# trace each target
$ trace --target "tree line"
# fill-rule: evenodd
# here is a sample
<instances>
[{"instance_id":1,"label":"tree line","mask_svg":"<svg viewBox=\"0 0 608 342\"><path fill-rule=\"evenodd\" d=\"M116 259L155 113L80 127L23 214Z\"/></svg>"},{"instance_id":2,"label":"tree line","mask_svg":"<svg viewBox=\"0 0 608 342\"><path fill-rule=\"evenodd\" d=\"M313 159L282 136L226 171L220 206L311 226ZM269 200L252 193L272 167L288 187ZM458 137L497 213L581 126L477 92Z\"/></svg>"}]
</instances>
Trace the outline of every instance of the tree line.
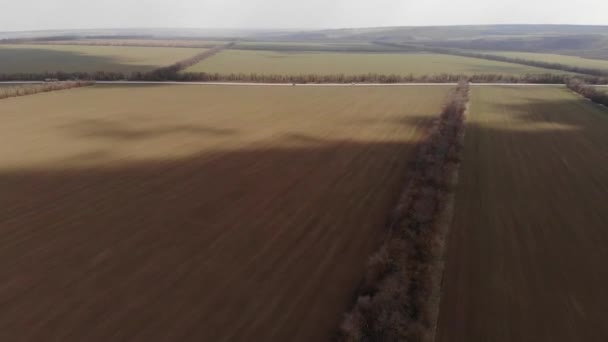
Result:
<instances>
[{"instance_id":1,"label":"tree line","mask_svg":"<svg viewBox=\"0 0 608 342\"><path fill-rule=\"evenodd\" d=\"M18 85L10 87L0 87L0 99L4 99L14 97L30 95L38 93L54 91L79 87L95 84L91 81L68 81L66 82L57 82L40 84L36 84Z\"/></svg>"},{"instance_id":2,"label":"tree line","mask_svg":"<svg viewBox=\"0 0 608 342\"><path fill-rule=\"evenodd\" d=\"M481 59L518 64L542 68L569 72L599 77L608 77L608 70L602 69L582 67L568 65L560 63L538 61L521 58L515 58L476 52L470 52L448 48L438 47L430 47L426 46L422 47L416 46L419 51L424 51L436 53ZM374 44L382 46L407 49L412 49L413 45L405 45L394 43L375 41Z\"/></svg>"},{"instance_id":3,"label":"tree line","mask_svg":"<svg viewBox=\"0 0 608 342\"><path fill-rule=\"evenodd\" d=\"M608 106L608 90L604 92L594 87L589 85L582 80L578 79L572 79L567 83L567 87L575 92L596 103Z\"/></svg>"},{"instance_id":4,"label":"tree line","mask_svg":"<svg viewBox=\"0 0 608 342\"><path fill-rule=\"evenodd\" d=\"M440 288L434 276L438 270L434 262L441 252L441 247L437 242L442 232L439 221L440 216L447 205L447 195L453 187L453 180L457 171L463 146L464 128L464 117L468 100L469 86L465 80L451 93L439 118L430 129L428 136L419 146L416 157L408 176L409 181L396 206L395 216L389 225L385 240L378 252L371 257L354 307L345 317L339 333L339 341L425 341L431 335L436 317L430 300L433 292Z\"/></svg>"},{"instance_id":5,"label":"tree line","mask_svg":"<svg viewBox=\"0 0 608 342\"><path fill-rule=\"evenodd\" d=\"M236 43L232 42L227 44L214 47L196 55L192 57L175 63L169 66L160 68L150 72L140 75L140 77L145 77L149 80L159 80L157 81L167 80L178 77L180 71L181 71L200 62L201 61L214 55L218 53L227 48L231 47Z\"/></svg>"},{"instance_id":6,"label":"tree line","mask_svg":"<svg viewBox=\"0 0 608 342\"><path fill-rule=\"evenodd\" d=\"M524 83L547 84L564 84L574 77L566 75L544 74L513 75L491 74L478 74L468 75L458 74L398 75L394 74L388 75L371 73L354 75L336 74L296 74L292 75L274 74L240 73L225 74L200 72L179 72L180 67L188 66L193 64L186 63L181 65L163 68L150 72L134 72L130 73L120 72L59 72L0 74L0 81L44 81L45 79L74 80L117 81L123 80L138 81L170 81L193 82L240 82L263 83L395 83L455 83L462 79L475 83ZM588 84L608 84L608 77L577 77Z\"/></svg>"}]
</instances>

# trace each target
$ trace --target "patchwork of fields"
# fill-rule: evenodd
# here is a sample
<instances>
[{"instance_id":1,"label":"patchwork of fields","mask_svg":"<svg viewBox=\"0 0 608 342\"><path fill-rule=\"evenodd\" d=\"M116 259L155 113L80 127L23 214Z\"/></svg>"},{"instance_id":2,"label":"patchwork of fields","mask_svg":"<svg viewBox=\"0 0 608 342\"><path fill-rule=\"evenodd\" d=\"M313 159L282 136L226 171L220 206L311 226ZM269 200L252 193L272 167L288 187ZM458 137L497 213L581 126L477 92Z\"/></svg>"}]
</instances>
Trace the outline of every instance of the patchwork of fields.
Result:
<instances>
[{"instance_id":1,"label":"patchwork of fields","mask_svg":"<svg viewBox=\"0 0 608 342\"><path fill-rule=\"evenodd\" d=\"M608 70L608 61L545 53L506 52L508 35L496 35L495 47L471 52L566 65L584 75L486 59L420 52L429 37L462 35L479 49L487 44L477 26L462 31L443 28L413 28L393 44L377 31L343 30L288 41L218 38L163 39L150 36L100 37L29 44L23 38L0 43L0 72L3 80L46 80L35 85L0 83L0 341L326 341L336 339L339 331L367 340L413 340L436 333L438 341L608 341L608 272L603 265L608 258L608 109L596 104L608 101L590 87L608 82L597 70L578 70L571 67ZM460 82L455 94L449 85L360 84L413 81L410 75L423 82ZM161 83L187 81L243 82L228 86ZM491 82L529 82L554 86L495 85ZM461 148L462 114L467 107L464 149ZM48 76L41 72L89 72L90 74ZM279 88L245 82L285 82ZM460 174L455 194L452 190L452 174ZM417 30L428 32L406 46ZM470 78L471 88L459 75L486 75ZM125 82L80 81L75 78ZM467 41L453 40L454 49Z\"/></svg>"},{"instance_id":2,"label":"patchwork of fields","mask_svg":"<svg viewBox=\"0 0 608 342\"><path fill-rule=\"evenodd\" d=\"M608 60L593 59L571 56L555 54L541 53L518 52L496 51L479 51L479 53L492 55L536 61L550 63L556 63L570 66L593 69L608 70Z\"/></svg>"},{"instance_id":3,"label":"patchwork of fields","mask_svg":"<svg viewBox=\"0 0 608 342\"><path fill-rule=\"evenodd\" d=\"M97 86L0 100L0 189L0 334L3 340L149 341L154 340L228 341L233 340L317 341L330 339L350 304L369 255L376 249L389 213L405 181L407 163L424 128L438 113L450 87L328 88L279 87L150 86Z\"/></svg>"},{"instance_id":4,"label":"patchwork of fields","mask_svg":"<svg viewBox=\"0 0 608 342\"><path fill-rule=\"evenodd\" d=\"M115 72L144 72L166 66L191 57L205 50L200 48L141 47L123 46L88 46L66 45L27 45L23 44L13 45L1 44L0 49L0 73L6 74L19 73L36 73L61 71L66 72L94 72L98 71Z\"/></svg>"},{"instance_id":5,"label":"patchwork of fields","mask_svg":"<svg viewBox=\"0 0 608 342\"><path fill-rule=\"evenodd\" d=\"M555 73L563 74L563 72L515 64L465 57L437 54L415 53L345 53L323 52L287 52L232 50L226 50L185 70L185 72L202 72L228 74L232 73L283 74L291 75L296 74L344 74L348 75L374 73L388 75L392 74L422 76L420 75L455 74L494 74L515 75Z\"/></svg>"},{"instance_id":6,"label":"patchwork of fields","mask_svg":"<svg viewBox=\"0 0 608 342\"><path fill-rule=\"evenodd\" d=\"M130 46L135 47L140 46L147 47L151 46L164 47L183 47L210 48L219 45L226 44L226 41L212 41L197 39L189 40L191 39L180 39L178 40L172 39L112 39L90 38L88 39L55 40L44 42L45 45L74 45L109 46Z\"/></svg>"},{"instance_id":7,"label":"patchwork of fields","mask_svg":"<svg viewBox=\"0 0 608 342\"><path fill-rule=\"evenodd\" d=\"M448 249L443 298L440 310L438 341L603 341L608 339L608 328L605 321L608 310L608 294L605 289L608 279L605 263L608 258L608 239L606 202L608 185L608 111L577 96L562 88L474 87L471 100L471 109L467 124L465 150L456 197L455 212Z\"/></svg>"}]
</instances>

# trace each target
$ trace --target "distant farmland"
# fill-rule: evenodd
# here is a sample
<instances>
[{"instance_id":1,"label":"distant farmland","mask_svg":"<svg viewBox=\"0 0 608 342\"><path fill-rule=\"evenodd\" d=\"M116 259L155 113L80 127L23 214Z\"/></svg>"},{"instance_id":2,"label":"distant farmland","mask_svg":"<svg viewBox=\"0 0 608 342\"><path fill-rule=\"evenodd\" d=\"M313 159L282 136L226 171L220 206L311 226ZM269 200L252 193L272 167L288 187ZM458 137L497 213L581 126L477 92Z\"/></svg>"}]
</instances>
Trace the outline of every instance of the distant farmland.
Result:
<instances>
[{"instance_id":1,"label":"distant farmland","mask_svg":"<svg viewBox=\"0 0 608 342\"><path fill-rule=\"evenodd\" d=\"M605 323L608 304L606 261L608 257L608 239L606 201L608 186L608 111L559 88L474 87L467 127L464 156L456 198L455 213L447 255L447 265L440 314L438 341L608 341L608 327Z\"/></svg>"},{"instance_id":2,"label":"distant farmland","mask_svg":"<svg viewBox=\"0 0 608 342\"><path fill-rule=\"evenodd\" d=\"M205 50L198 48L143 47L121 46L87 46L65 45L0 45L0 73L8 74L15 73L34 73L62 71L67 72L88 72L103 71L110 72L114 71L119 72L148 71L172 64L178 61L191 57Z\"/></svg>"},{"instance_id":3,"label":"distant farmland","mask_svg":"<svg viewBox=\"0 0 608 342\"><path fill-rule=\"evenodd\" d=\"M180 47L205 48L209 48L226 43L226 41L209 41L197 39L196 40L182 39L113 39L92 38L88 39L80 39L62 40L46 41L38 44L51 45L83 45L106 46L135 46L148 47L152 46L159 47Z\"/></svg>"},{"instance_id":4,"label":"distant farmland","mask_svg":"<svg viewBox=\"0 0 608 342\"><path fill-rule=\"evenodd\" d=\"M502 56L512 58L516 58L549 63L555 63L584 68L604 70L608 70L608 60L604 60L584 58L579 57L545 53L514 52L498 51L479 51L479 53L493 55Z\"/></svg>"},{"instance_id":5,"label":"distant farmland","mask_svg":"<svg viewBox=\"0 0 608 342\"><path fill-rule=\"evenodd\" d=\"M416 76L440 74L493 74L516 75L553 73L559 74L563 72L509 63L449 55L419 53L345 53L323 52L290 52L268 51L225 50L221 53L203 61L185 70L185 72L203 72L227 74L234 73L283 74L365 74L370 73L407 75L412 74Z\"/></svg>"},{"instance_id":6,"label":"distant farmland","mask_svg":"<svg viewBox=\"0 0 608 342\"><path fill-rule=\"evenodd\" d=\"M0 188L0 332L4 340L146 341L157 340L317 341L330 339L351 303L369 255L377 248L387 219L406 179L406 169L415 144L421 137L423 129L438 113L450 87L329 88L325 87L97 86L0 100Z\"/></svg>"}]
</instances>

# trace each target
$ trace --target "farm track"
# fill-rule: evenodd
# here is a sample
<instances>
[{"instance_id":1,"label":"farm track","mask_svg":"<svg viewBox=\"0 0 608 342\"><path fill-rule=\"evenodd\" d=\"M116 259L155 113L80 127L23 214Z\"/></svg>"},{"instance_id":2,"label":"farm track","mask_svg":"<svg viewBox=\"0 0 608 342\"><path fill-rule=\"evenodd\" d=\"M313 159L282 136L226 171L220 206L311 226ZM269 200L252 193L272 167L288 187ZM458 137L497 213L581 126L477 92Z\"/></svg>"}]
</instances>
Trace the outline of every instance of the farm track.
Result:
<instances>
[{"instance_id":1,"label":"farm track","mask_svg":"<svg viewBox=\"0 0 608 342\"><path fill-rule=\"evenodd\" d=\"M608 258L608 239L606 201L608 192L608 111L576 96L564 89L497 87L473 88L459 187L456 196L455 214L449 242L437 336L437 341L608 341L608 330L605 321L608 310L608 295L605 290L608 279L605 263Z\"/></svg>"},{"instance_id":2,"label":"farm track","mask_svg":"<svg viewBox=\"0 0 608 342\"><path fill-rule=\"evenodd\" d=\"M212 87L201 89L169 86L124 88L109 85L0 101L1 121L0 212L0 340L149 341L245 341L256 340L328 341L348 307L369 255L378 245L384 223L401 189L409 157L424 127L439 110L449 87L428 89L410 87L401 89L273 89Z\"/></svg>"}]
</instances>

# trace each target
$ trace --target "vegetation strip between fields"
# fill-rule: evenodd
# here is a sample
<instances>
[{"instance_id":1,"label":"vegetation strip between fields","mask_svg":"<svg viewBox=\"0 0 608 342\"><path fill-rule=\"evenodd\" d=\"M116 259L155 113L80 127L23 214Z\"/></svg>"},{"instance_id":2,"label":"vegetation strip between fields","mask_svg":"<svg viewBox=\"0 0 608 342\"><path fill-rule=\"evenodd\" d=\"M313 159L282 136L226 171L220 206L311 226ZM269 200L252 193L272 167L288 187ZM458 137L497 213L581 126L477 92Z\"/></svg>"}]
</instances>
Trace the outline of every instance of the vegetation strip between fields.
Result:
<instances>
[{"instance_id":1,"label":"vegetation strip between fields","mask_svg":"<svg viewBox=\"0 0 608 342\"><path fill-rule=\"evenodd\" d=\"M531 60L529 59L508 57L486 53L475 52L471 52L441 47L431 47L427 46L421 47L417 46L383 42L375 42L373 43L382 46L399 48L398 47L409 50L413 49L441 54L450 55L480 59L517 64L541 68L542 68L589 75L599 77L608 77L608 71L603 69L581 67L557 63Z\"/></svg>"},{"instance_id":2,"label":"vegetation strip between fields","mask_svg":"<svg viewBox=\"0 0 608 342\"><path fill-rule=\"evenodd\" d=\"M433 52L459 56L489 60L494 61L511 63L529 66L562 71L583 74L600 77L608 77L608 71L600 69L588 68L557 63L538 61L520 58L514 58L484 53L479 53L456 51L449 49L431 49Z\"/></svg>"},{"instance_id":3,"label":"vegetation strip between fields","mask_svg":"<svg viewBox=\"0 0 608 342\"><path fill-rule=\"evenodd\" d=\"M594 102L601 105L608 107L608 92L604 92L597 89L587 84L583 81L578 79L572 79L567 83L567 87L573 91Z\"/></svg>"},{"instance_id":4,"label":"vegetation strip between fields","mask_svg":"<svg viewBox=\"0 0 608 342\"><path fill-rule=\"evenodd\" d=\"M169 79L176 76L180 71L198 63L203 60L212 56L220 52L225 49L230 47L234 45L234 42L226 44L217 46L205 51L185 60L180 61L173 64L167 67L163 67L155 70L151 72L141 74L138 78L149 80L158 80Z\"/></svg>"},{"instance_id":5,"label":"vegetation strip between fields","mask_svg":"<svg viewBox=\"0 0 608 342\"><path fill-rule=\"evenodd\" d=\"M440 116L429 129L425 138L420 144L415 159L409 172L409 180L400 197L390 220L385 239L379 250L369 259L366 272L358 293L358 297L352 310L346 315L339 332L339 341L430 341L433 335L437 313L437 300L441 269L444 240L447 233L445 213L448 208L460 162L464 132L464 117L469 97L469 84L463 80L450 94Z\"/></svg>"},{"instance_id":6,"label":"vegetation strip between fields","mask_svg":"<svg viewBox=\"0 0 608 342\"><path fill-rule=\"evenodd\" d=\"M55 79L64 81L73 80L108 81L155 81L178 82L215 82L238 83L309 84L349 84L353 83L368 84L428 83L454 83L464 79L473 83L518 84L535 84L544 85L565 84L573 78L582 79L586 83L596 85L608 85L608 78L590 77L574 77L566 75L543 74L537 75L512 76L497 74L479 74L475 75L447 74L418 76L408 75L404 76L398 75L365 74L357 75L320 75L314 74L292 75L237 74L199 73L190 73L161 71L157 70L149 73L99 72L59 72L0 74L0 82L23 81L43 81L47 79Z\"/></svg>"},{"instance_id":7,"label":"vegetation strip between fields","mask_svg":"<svg viewBox=\"0 0 608 342\"><path fill-rule=\"evenodd\" d=\"M38 84L32 84L18 85L11 87L4 87L0 88L0 99L4 99L12 97L16 97L30 95L40 93L74 88L92 85L95 83L91 81L68 81L66 82L57 82Z\"/></svg>"}]
</instances>

